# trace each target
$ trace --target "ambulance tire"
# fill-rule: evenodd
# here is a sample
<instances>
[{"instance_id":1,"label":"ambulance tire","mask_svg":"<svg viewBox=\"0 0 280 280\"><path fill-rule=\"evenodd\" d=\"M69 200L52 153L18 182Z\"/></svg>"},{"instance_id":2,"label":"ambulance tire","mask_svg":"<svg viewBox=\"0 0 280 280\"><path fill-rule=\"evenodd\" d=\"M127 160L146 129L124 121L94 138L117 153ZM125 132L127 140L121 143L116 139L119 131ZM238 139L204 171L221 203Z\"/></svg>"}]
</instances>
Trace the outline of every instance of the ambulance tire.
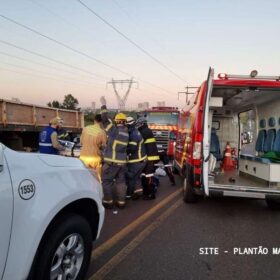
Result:
<instances>
[{"instance_id":1,"label":"ambulance tire","mask_svg":"<svg viewBox=\"0 0 280 280\"><path fill-rule=\"evenodd\" d=\"M193 187L190 181L189 176L185 176L183 186L183 199L185 203L194 203L198 201L199 196L194 192Z\"/></svg>"},{"instance_id":2,"label":"ambulance tire","mask_svg":"<svg viewBox=\"0 0 280 280\"><path fill-rule=\"evenodd\" d=\"M269 209L274 210L280 210L280 199L266 199L266 202Z\"/></svg>"},{"instance_id":3,"label":"ambulance tire","mask_svg":"<svg viewBox=\"0 0 280 280\"><path fill-rule=\"evenodd\" d=\"M76 271L73 279L78 280L85 279L90 260L92 248L92 234L90 226L86 219L78 214L71 214L65 215L55 222L55 223L47 233L37 253L36 266L34 273L29 279L51 280L51 278L56 279L56 276L51 277L51 271L57 266L59 266L60 271L68 268L63 268L68 265L70 268L75 267ZM65 248L63 254L60 248ZM64 272L63 278L64 277L68 279ZM62 261L58 260L62 257ZM59 265L59 262L64 264Z\"/></svg>"}]
</instances>

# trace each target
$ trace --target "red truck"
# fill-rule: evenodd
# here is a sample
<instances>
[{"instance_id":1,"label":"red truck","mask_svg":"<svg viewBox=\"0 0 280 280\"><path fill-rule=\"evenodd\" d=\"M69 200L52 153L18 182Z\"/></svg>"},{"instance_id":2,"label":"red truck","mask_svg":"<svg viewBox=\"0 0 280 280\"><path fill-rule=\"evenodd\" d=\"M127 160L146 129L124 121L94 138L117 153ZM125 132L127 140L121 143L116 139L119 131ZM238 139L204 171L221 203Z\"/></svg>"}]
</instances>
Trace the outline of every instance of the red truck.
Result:
<instances>
[{"instance_id":1,"label":"red truck","mask_svg":"<svg viewBox=\"0 0 280 280\"><path fill-rule=\"evenodd\" d=\"M175 167L184 178L183 194L185 203L197 201L199 196L227 196L265 199L269 208L280 209L280 76L259 76L257 71L252 71L250 75L241 75L219 74L218 79L214 79L214 70L210 68L207 78L188 102L180 114L175 156Z\"/></svg>"},{"instance_id":2,"label":"red truck","mask_svg":"<svg viewBox=\"0 0 280 280\"><path fill-rule=\"evenodd\" d=\"M144 115L146 115L148 126L152 130L157 142L157 146L159 151L164 150L170 158L174 157L176 139L178 130L178 120L179 112L177 107L152 107L152 109L145 110Z\"/></svg>"}]
</instances>

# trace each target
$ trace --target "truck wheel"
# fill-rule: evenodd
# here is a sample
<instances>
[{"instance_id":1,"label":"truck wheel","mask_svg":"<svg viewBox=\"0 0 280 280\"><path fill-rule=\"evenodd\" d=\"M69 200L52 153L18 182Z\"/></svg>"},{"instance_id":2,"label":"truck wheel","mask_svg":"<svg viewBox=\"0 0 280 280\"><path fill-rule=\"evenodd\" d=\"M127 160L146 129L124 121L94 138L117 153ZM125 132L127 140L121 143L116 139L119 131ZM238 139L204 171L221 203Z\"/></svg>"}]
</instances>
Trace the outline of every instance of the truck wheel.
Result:
<instances>
[{"instance_id":1,"label":"truck wheel","mask_svg":"<svg viewBox=\"0 0 280 280\"><path fill-rule=\"evenodd\" d=\"M185 203L192 203L197 202L198 198L198 195L194 193L193 187L189 181L189 180L186 175L185 179L184 177L183 190L183 199Z\"/></svg>"},{"instance_id":2,"label":"truck wheel","mask_svg":"<svg viewBox=\"0 0 280 280\"><path fill-rule=\"evenodd\" d=\"M61 219L48 231L47 235L44 239L43 243L38 252L38 257L36 264L34 279L51 280L67 279L80 280L85 279L90 259L92 248L92 235L89 223L81 216L74 214L69 214Z\"/></svg>"},{"instance_id":3,"label":"truck wheel","mask_svg":"<svg viewBox=\"0 0 280 280\"><path fill-rule=\"evenodd\" d=\"M266 199L266 202L269 209L274 210L280 210L280 200L278 199L279 200L275 199Z\"/></svg>"}]
</instances>

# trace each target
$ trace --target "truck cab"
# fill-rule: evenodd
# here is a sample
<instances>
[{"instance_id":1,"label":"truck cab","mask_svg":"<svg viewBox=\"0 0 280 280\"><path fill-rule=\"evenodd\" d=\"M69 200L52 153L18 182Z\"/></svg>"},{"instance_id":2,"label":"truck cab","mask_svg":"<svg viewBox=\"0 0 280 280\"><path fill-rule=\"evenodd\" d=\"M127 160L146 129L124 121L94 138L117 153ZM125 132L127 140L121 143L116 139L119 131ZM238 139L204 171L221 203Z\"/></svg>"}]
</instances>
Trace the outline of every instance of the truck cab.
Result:
<instances>
[{"instance_id":1,"label":"truck cab","mask_svg":"<svg viewBox=\"0 0 280 280\"><path fill-rule=\"evenodd\" d=\"M44 280L57 279L84 279L89 264L92 248L92 242L98 238L104 219L104 209L102 205L102 189L100 184L93 174L78 159L52 155L18 152L11 150L0 142L0 276L0 280L40 279Z\"/></svg>"},{"instance_id":2,"label":"truck cab","mask_svg":"<svg viewBox=\"0 0 280 280\"><path fill-rule=\"evenodd\" d=\"M229 196L265 199L269 207L275 209L280 208L280 96L280 76L259 76L256 70L247 75L241 75L219 74L217 79L214 79L214 70L210 67L207 79L198 89L180 113L178 134L175 155L175 166L184 178L184 202L196 202L199 196Z\"/></svg>"},{"instance_id":3,"label":"truck cab","mask_svg":"<svg viewBox=\"0 0 280 280\"><path fill-rule=\"evenodd\" d=\"M176 138L177 137L178 123L179 112L177 107L152 107L152 109L147 110L143 112L146 117L148 126L152 130L156 140L158 149L160 151L165 151L170 158L174 157Z\"/></svg>"}]
</instances>

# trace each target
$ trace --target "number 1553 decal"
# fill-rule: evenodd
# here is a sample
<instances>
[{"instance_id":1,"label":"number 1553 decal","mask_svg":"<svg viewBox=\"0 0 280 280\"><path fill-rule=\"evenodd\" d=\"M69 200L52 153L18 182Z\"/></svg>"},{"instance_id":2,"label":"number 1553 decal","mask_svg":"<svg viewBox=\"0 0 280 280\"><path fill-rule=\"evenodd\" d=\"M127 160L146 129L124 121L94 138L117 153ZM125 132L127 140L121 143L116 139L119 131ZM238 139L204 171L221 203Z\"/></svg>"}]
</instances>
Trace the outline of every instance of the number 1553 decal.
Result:
<instances>
[{"instance_id":1,"label":"number 1553 decal","mask_svg":"<svg viewBox=\"0 0 280 280\"><path fill-rule=\"evenodd\" d=\"M28 200L32 198L34 196L35 192L35 184L30 180L26 179L22 181L21 182L19 185L18 190L20 197L24 200Z\"/></svg>"}]
</instances>

